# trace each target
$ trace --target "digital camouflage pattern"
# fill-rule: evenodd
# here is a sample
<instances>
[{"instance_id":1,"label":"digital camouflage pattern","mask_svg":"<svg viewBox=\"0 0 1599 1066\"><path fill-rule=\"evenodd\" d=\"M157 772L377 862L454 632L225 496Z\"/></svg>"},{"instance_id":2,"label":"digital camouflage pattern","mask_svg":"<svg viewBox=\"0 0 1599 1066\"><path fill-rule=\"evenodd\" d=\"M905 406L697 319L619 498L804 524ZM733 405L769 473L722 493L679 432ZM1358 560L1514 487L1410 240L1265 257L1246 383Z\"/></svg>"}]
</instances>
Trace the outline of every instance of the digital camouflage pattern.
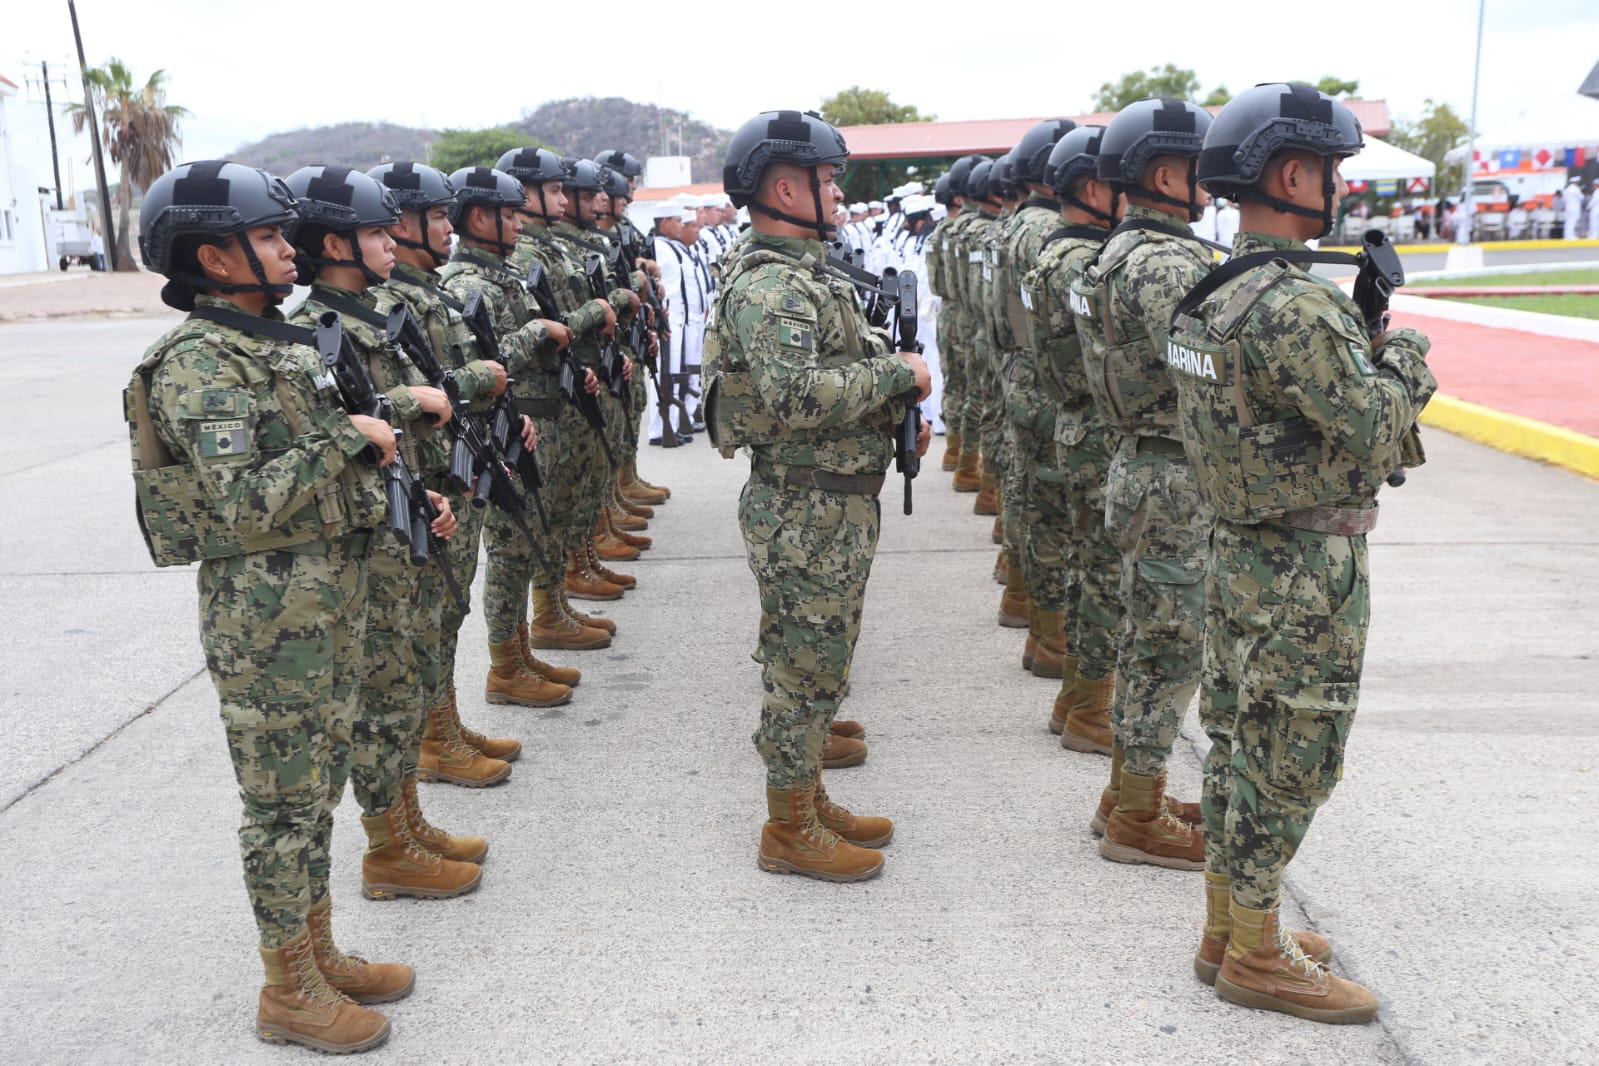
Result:
<instances>
[{"instance_id":1,"label":"digital camouflage pattern","mask_svg":"<svg viewBox=\"0 0 1599 1066\"><path fill-rule=\"evenodd\" d=\"M1063 612L1069 652L1077 661L1079 675L1094 681L1112 676L1117 664L1117 633L1121 625L1120 556L1105 527L1103 489L1111 462L1106 430L1089 393L1076 322L1070 308L1071 285L1077 274L1096 258L1104 242L1084 237L1061 237L1044 246L1035 265L1022 279L1033 346L1038 353L1039 382L1055 406L1053 467L1060 473L1068 525L1063 535L1053 520L1046 525L1044 551L1061 551L1068 567ZM1057 548L1051 538L1064 535L1064 546Z\"/></svg>"},{"instance_id":2,"label":"digital camouflage pattern","mask_svg":"<svg viewBox=\"0 0 1599 1066\"><path fill-rule=\"evenodd\" d=\"M938 293L942 298L938 325L944 386L942 396L943 414L947 432L960 434L963 452L968 446L975 452L978 447L975 424L967 425L973 381L972 348L975 325L966 302L964 232L978 215L975 208L939 222L941 232L939 277L942 288Z\"/></svg>"},{"instance_id":3,"label":"digital camouflage pattern","mask_svg":"<svg viewBox=\"0 0 1599 1066\"><path fill-rule=\"evenodd\" d=\"M549 538L541 544L552 565L542 572L534 549L504 514L492 506L481 518L487 561L483 594L485 622L491 644L509 640L526 620L530 587L548 587L565 579L562 554L574 511L571 497L575 484L572 469L549 459L559 455L562 436L558 427L566 405L559 401L556 380L558 354L525 289L526 268L513 271L502 257L478 248L463 245L438 275L446 292L462 304L479 292L493 322L502 357L512 381L511 397L531 409L539 441L538 458L545 485L542 491L551 526ZM458 575L476 572L476 550L464 543L452 546L450 557ZM527 491L513 471L518 491L526 497ZM535 536L544 536L541 526L531 521ZM455 607L445 605L446 619L453 618ZM464 526L456 539L467 533L465 516L458 512Z\"/></svg>"},{"instance_id":4,"label":"digital camouflage pattern","mask_svg":"<svg viewBox=\"0 0 1599 1066\"><path fill-rule=\"evenodd\" d=\"M198 575L200 638L219 703L243 809L239 833L245 883L263 945L278 948L301 933L309 906L326 894L332 814L344 787L365 614L365 529L381 522L385 500L376 470L354 459L367 445L342 410L312 348L191 319L171 329L148 353L148 412L154 433L172 461L163 468L173 488L187 475L194 498L206 501L211 523L205 537L234 547L202 561ZM294 540L285 550L254 550L240 545L272 539L275 530ZM209 426L225 406L243 430ZM202 294L196 304L233 309L232 304Z\"/></svg>"},{"instance_id":5,"label":"digital camouflage pattern","mask_svg":"<svg viewBox=\"0 0 1599 1066\"><path fill-rule=\"evenodd\" d=\"M983 457L983 472L991 473L1003 483L1004 472L1008 469L1003 447L1003 412L995 363L996 351L992 317L988 312L988 281L993 271L989 257L992 232L1001 222L998 215L980 211L965 230L962 245L966 250L965 287L966 307L973 323L968 370L968 399L963 426L975 431Z\"/></svg>"},{"instance_id":6,"label":"digital camouflage pattern","mask_svg":"<svg viewBox=\"0 0 1599 1066\"><path fill-rule=\"evenodd\" d=\"M1074 279L1071 297L1091 393L1116 442L1105 487L1106 529L1121 555L1121 593L1124 627L1118 660L1117 729L1125 750L1125 770L1139 776L1155 776L1164 769L1182 716L1197 687L1202 655L1206 559L1213 516L1201 499L1176 431L1176 389L1166 367L1165 336L1175 305L1210 269L1209 253L1199 241L1166 231L1183 223L1148 208L1130 204L1123 219L1148 221L1167 229L1127 229L1112 233L1096 261Z\"/></svg>"},{"instance_id":7,"label":"digital camouflage pattern","mask_svg":"<svg viewBox=\"0 0 1599 1066\"><path fill-rule=\"evenodd\" d=\"M1437 385L1424 361L1429 342L1414 330L1394 330L1373 353L1354 303L1333 285L1304 271L1274 263L1226 282L1173 328L1172 343L1186 355L1172 363L1181 394L1182 421L1200 471L1199 490L1223 510L1252 496L1250 521L1218 520L1211 545L1201 719L1213 746L1205 767L1206 865L1231 879L1233 896L1244 906L1266 909L1276 902L1284 869L1341 775L1344 746L1356 711L1369 613L1369 573L1365 538L1283 525L1282 515L1313 502L1360 510L1374 507L1378 487ZM1251 429L1299 423L1296 451L1281 448L1276 488L1237 461L1237 441ZM1260 234L1240 233L1233 254L1304 246ZM1191 354L1202 351L1227 358L1211 367L1229 380L1223 388Z\"/></svg>"},{"instance_id":8,"label":"digital camouflage pattern","mask_svg":"<svg viewBox=\"0 0 1599 1066\"><path fill-rule=\"evenodd\" d=\"M750 444L753 473L740 498L739 523L760 596L761 621L755 658L761 664L764 695L760 725L752 739L766 764L768 785L789 790L809 782L819 773L822 742L844 696L879 526L879 505L874 496L786 485L782 473L790 467L811 467L842 474L882 475L892 458L891 432L897 421L897 398L914 389L914 374L906 363L885 353L887 339L869 328L855 287L821 270L827 252L819 242L756 235L729 271L712 311L705 363L706 385L719 397L711 415L733 440Z\"/></svg>"},{"instance_id":9,"label":"digital camouflage pattern","mask_svg":"<svg viewBox=\"0 0 1599 1066\"><path fill-rule=\"evenodd\" d=\"M930 232L924 247L926 276L923 280L931 292L940 299L936 322L943 390L941 394L941 415L948 434L959 436L958 419L952 417L962 401L960 395L965 386L964 368L957 350L955 312L952 295L945 277L949 233L960 216L952 215L939 220Z\"/></svg>"}]
</instances>

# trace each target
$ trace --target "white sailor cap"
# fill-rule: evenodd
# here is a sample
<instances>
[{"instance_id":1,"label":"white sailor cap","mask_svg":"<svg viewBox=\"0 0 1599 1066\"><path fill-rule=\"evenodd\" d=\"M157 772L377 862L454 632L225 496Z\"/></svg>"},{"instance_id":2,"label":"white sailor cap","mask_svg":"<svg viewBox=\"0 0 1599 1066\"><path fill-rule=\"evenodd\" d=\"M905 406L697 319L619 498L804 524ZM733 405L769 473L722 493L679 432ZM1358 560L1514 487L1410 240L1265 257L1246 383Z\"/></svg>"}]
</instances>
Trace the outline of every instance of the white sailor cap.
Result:
<instances>
[{"instance_id":1,"label":"white sailor cap","mask_svg":"<svg viewBox=\"0 0 1599 1066\"><path fill-rule=\"evenodd\" d=\"M919 181L913 180L893 189L890 198L902 199L909 196L918 195L925 193L925 186Z\"/></svg>"},{"instance_id":2,"label":"white sailor cap","mask_svg":"<svg viewBox=\"0 0 1599 1066\"><path fill-rule=\"evenodd\" d=\"M698 216L696 208L692 206L684 206L680 208L680 221L686 223L698 223Z\"/></svg>"},{"instance_id":3,"label":"white sailor cap","mask_svg":"<svg viewBox=\"0 0 1599 1066\"><path fill-rule=\"evenodd\" d=\"M868 209L868 205L864 202L857 202L849 205L848 210L852 213L865 213Z\"/></svg>"},{"instance_id":4,"label":"white sailor cap","mask_svg":"<svg viewBox=\"0 0 1599 1066\"><path fill-rule=\"evenodd\" d=\"M910 194L905 197L902 204L902 211L908 215L924 212L930 212L934 204L933 198L922 194Z\"/></svg>"},{"instance_id":5,"label":"white sailor cap","mask_svg":"<svg viewBox=\"0 0 1599 1066\"><path fill-rule=\"evenodd\" d=\"M886 204L881 200L872 200L869 204L869 209L884 209Z\"/></svg>"},{"instance_id":6,"label":"white sailor cap","mask_svg":"<svg viewBox=\"0 0 1599 1066\"><path fill-rule=\"evenodd\" d=\"M651 207L650 214L651 219L660 220L676 218L681 214L681 206L669 200L655 202Z\"/></svg>"},{"instance_id":7,"label":"white sailor cap","mask_svg":"<svg viewBox=\"0 0 1599 1066\"><path fill-rule=\"evenodd\" d=\"M714 206L722 208L732 206L732 202L730 197L726 192L713 194Z\"/></svg>"}]
</instances>

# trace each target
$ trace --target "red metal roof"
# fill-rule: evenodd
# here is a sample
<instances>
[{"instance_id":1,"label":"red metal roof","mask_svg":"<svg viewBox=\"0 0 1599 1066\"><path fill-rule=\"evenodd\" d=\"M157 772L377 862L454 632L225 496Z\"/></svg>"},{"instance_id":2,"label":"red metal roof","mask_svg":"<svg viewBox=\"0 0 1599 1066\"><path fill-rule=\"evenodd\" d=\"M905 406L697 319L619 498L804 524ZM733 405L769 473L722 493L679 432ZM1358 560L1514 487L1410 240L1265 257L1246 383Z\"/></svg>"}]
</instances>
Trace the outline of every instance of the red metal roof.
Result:
<instances>
[{"instance_id":1,"label":"red metal roof","mask_svg":"<svg viewBox=\"0 0 1599 1066\"><path fill-rule=\"evenodd\" d=\"M929 122L851 126L842 128L853 161L957 156L972 153L994 155L1008 151L1030 127L1044 118ZM1360 121L1365 132L1380 137L1388 135L1392 125L1385 100L1347 100L1348 105ZM1114 113L1091 113L1066 116L1079 124L1105 124Z\"/></svg>"},{"instance_id":2,"label":"red metal roof","mask_svg":"<svg viewBox=\"0 0 1599 1066\"><path fill-rule=\"evenodd\" d=\"M720 180L713 182L674 186L642 187L636 190L634 199L638 202L668 200L681 194L704 195L723 192L723 186Z\"/></svg>"}]
</instances>

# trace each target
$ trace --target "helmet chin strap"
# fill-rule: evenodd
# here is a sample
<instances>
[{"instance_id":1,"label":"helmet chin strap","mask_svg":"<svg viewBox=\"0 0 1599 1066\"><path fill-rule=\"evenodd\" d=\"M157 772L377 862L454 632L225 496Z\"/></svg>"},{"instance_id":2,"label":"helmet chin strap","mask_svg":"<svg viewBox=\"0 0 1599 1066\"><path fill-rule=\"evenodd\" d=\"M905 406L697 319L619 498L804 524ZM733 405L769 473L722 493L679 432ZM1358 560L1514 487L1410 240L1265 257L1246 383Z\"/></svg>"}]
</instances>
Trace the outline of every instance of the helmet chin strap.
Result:
<instances>
[{"instance_id":1,"label":"helmet chin strap","mask_svg":"<svg viewBox=\"0 0 1599 1066\"><path fill-rule=\"evenodd\" d=\"M1321 229L1316 238L1324 237L1331 233L1333 226L1334 202L1336 195L1336 182L1334 176L1333 156L1323 156L1322 181L1323 203L1321 209L1309 208L1263 192L1252 186L1238 189L1234 195L1241 199L1250 199L1272 207L1279 212L1295 214L1305 217L1314 218L1321 222Z\"/></svg>"},{"instance_id":2,"label":"helmet chin strap","mask_svg":"<svg viewBox=\"0 0 1599 1066\"><path fill-rule=\"evenodd\" d=\"M436 267L442 267L449 259L448 251L441 252L433 247L429 240L429 224L427 216L428 207L418 208L418 217L422 240L418 241L392 234L391 238L400 246L422 251L430 257Z\"/></svg>"},{"instance_id":3,"label":"helmet chin strap","mask_svg":"<svg viewBox=\"0 0 1599 1066\"><path fill-rule=\"evenodd\" d=\"M210 291L225 295L238 293L259 292L267 295L269 304L274 306L292 294L294 286L290 284L278 285L269 282L262 264L247 233L241 230L234 237L256 279L256 283L222 283L203 274L177 273L170 275L161 292L162 301L179 310L190 311L194 306L194 293L204 291Z\"/></svg>"},{"instance_id":4,"label":"helmet chin strap","mask_svg":"<svg viewBox=\"0 0 1599 1066\"><path fill-rule=\"evenodd\" d=\"M335 231L335 235L344 236L351 248L352 258L346 259L338 259L306 253L297 258L297 264L302 259L315 267L338 266L348 266L357 268L370 285L382 285L388 280L377 274L366 265L362 258L357 229L352 229L346 234L339 234Z\"/></svg>"},{"instance_id":5,"label":"helmet chin strap","mask_svg":"<svg viewBox=\"0 0 1599 1066\"><path fill-rule=\"evenodd\" d=\"M1137 198L1184 209L1188 223L1197 222L1202 216L1203 212L1197 203L1197 157L1188 156L1186 170L1188 197L1185 201L1139 185L1127 185L1124 192L1129 201Z\"/></svg>"},{"instance_id":6,"label":"helmet chin strap","mask_svg":"<svg viewBox=\"0 0 1599 1066\"><path fill-rule=\"evenodd\" d=\"M750 210L759 212L775 220L816 231L819 241L827 243L836 231L836 226L824 221L820 193L821 184L817 168L815 165L807 168L810 175L810 184L815 212L815 219L803 219L780 211L756 200L751 200L748 206Z\"/></svg>"}]
</instances>

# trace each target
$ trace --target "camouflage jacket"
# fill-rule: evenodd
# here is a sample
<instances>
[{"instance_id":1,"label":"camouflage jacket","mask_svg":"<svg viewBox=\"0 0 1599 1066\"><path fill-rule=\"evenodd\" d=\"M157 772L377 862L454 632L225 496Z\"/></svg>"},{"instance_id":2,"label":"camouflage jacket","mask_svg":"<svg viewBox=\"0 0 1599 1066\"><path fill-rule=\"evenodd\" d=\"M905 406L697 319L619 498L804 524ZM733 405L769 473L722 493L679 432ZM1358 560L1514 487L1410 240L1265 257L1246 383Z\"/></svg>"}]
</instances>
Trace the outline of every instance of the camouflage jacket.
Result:
<instances>
[{"instance_id":1,"label":"camouflage jacket","mask_svg":"<svg viewBox=\"0 0 1599 1066\"><path fill-rule=\"evenodd\" d=\"M375 287L358 294L317 283L313 285L304 302L288 316L291 323L312 329L321 313L331 310L340 314L344 332L360 355L375 388L390 400L390 423L403 432L399 447L412 471L424 477L439 474L448 468L448 449L436 427L430 424L410 387L427 385L425 378L397 346L391 347L387 342L381 325L366 321L336 305L341 299L355 302L381 320L402 300Z\"/></svg>"},{"instance_id":2,"label":"camouflage jacket","mask_svg":"<svg viewBox=\"0 0 1599 1066\"><path fill-rule=\"evenodd\" d=\"M524 287L525 269L520 273L507 269L507 260L486 250L462 244L438 276L445 293L464 305L474 293L480 294L494 323L502 363L513 380L512 397L521 400L545 400L558 398L557 371L559 358L557 349Z\"/></svg>"},{"instance_id":3,"label":"camouflage jacket","mask_svg":"<svg viewBox=\"0 0 1599 1066\"><path fill-rule=\"evenodd\" d=\"M1177 439L1176 388L1166 369L1164 338L1177 302L1213 267L1209 250L1189 233L1187 225L1169 215L1137 204L1130 205L1095 262L1079 275L1072 294L1091 392L1105 424L1119 433ZM1133 220L1157 227L1148 229L1128 227Z\"/></svg>"},{"instance_id":4,"label":"camouflage jacket","mask_svg":"<svg viewBox=\"0 0 1599 1066\"><path fill-rule=\"evenodd\" d=\"M595 232L584 230L567 220L551 225L546 231L550 246L558 250L565 267L563 282L573 293L575 300L592 302L604 298L617 314L619 323L625 320L629 305L626 290L616 284L607 259L609 247L605 237ZM600 361L601 340L598 331L603 324L603 310L594 302L599 318L594 328L579 339L574 329L573 352L584 366L597 367ZM586 259L591 254L599 254L605 297L593 297L591 284L586 273ZM556 274L551 274L552 287L558 290ZM517 252L521 251L523 242L518 240ZM562 301L563 315L567 309ZM552 269L547 262L546 270Z\"/></svg>"},{"instance_id":5,"label":"camouflage jacket","mask_svg":"<svg viewBox=\"0 0 1599 1066\"><path fill-rule=\"evenodd\" d=\"M1046 244L1022 283L1032 347L1036 355L1041 385L1056 408L1055 439L1058 444L1073 447L1100 421L1089 390L1076 321L1070 307L1071 286L1077 275L1098 256L1104 241L1085 236L1063 236Z\"/></svg>"},{"instance_id":6,"label":"camouflage jacket","mask_svg":"<svg viewBox=\"0 0 1599 1066\"><path fill-rule=\"evenodd\" d=\"M130 423L139 514L153 562L171 565L307 543L378 525L387 502L375 467L354 459L368 450L368 441L351 423L313 347L192 316L168 331L146 353L125 394L125 413ZM229 301L201 294L195 308L241 314ZM265 317L272 326L282 327L282 316L272 309Z\"/></svg>"},{"instance_id":7,"label":"camouflage jacket","mask_svg":"<svg viewBox=\"0 0 1599 1066\"><path fill-rule=\"evenodd\" d=\"M1239 522L1257 522L1310 506L1369 507L1385 477L1401 463L1402 445L1437 384L1423 359L1429 346L1425 336L1412 330L1394 330L1375 352L1356 303L1332 283L1278 259L1226 281L1188 314L1176 317L1166 354L1179 395L1181 438L1194 465L1199 491L1221 517ZM1233 255L1306 247L1288 239L1246 232L1237 236ZM1405 455L1406 465L1416 465L1420 457Z\"/></svg>"},{"instance_id":8,"label":"camouflage jacket","mask_svg":"<svg viewBox=\"0 0 1599 1066\"><path fill-rule=\"evenodd\" d=\"M1001 221L997 215L980 211L963 232L960 246L964 252L962 290L963 294L962 303L972 317L975 327L974 338L981 341L985 349L992 348L994 341L992 321L988 313L988 278L993 274L988 252L991 232Z\"/></svg>"},{"instance_id":9,"label":"camouflage jacket","mask_svg":"<svg viewBox=\"0 0 1599 1066\"><path fill-rule=\"evenodd\" d=\"M949 235L959 215L952 215L938 221L929 235L925 245L926 285L933 294L947 301L953 297L947 286L944 270L948 254L946 246Z\"/></svg>"},{"instance_id":10,"label":"camouflage jacket","mask_svg":"<svg viewBox=\"0 0 1599 1066\"><path fill-rule=\"evenodd\" d=\"M398 262L389 279L381 288L403 300L428 337L436 357L445 369L452 369L463 400L482 407L490 400L495 379L493 373L477 354L475 342L460 316L460 302L446 292L438 275Z\"/></svg>"},{"instance_id":11,"label":"camouflage jacket","mask_svg":"<svg viewBox=\"0 0 1599 1066\"><path fill-rule=\"evenodd\" d=\"M996 248L995 280L991 296L993 312L1009 343L1002 365L1007 421L1025 433L1052 438L1057 404L1044 385L1039 350L1033 346L1022 282L1037 261L1046 237L1061 226L1059 204L1035 196L1016 211Z\"/></svg>"},{"instance_id":12,"label":"camouflage jacket","mask_svg":"<svg viewBox=\"0 0 1599 1066\"><path fill-rule=\"evenodd\" d=\"M893 457L892 434L901 411L891 401L914 389L914 373L905 362L891 355L887 335L870 327L855 285L825 270L826 249L819 241L757 235L729 266L728 279L710 312L704 361L709 423L715 428L718 447L749 445L758 462L814 467L843 474L882 474Z\"/></svg>"},{"instance_id":13,"label":"camouflage jacket","mask_svg":"<svg viewBox=\"0 0 1599 1066\"><path fill-rule=\"evenodd\" d=\"M965 306L966 252L964 243L966 232L979 214L975 209L964 209L956 216L946 219L940 225L941 243L940 254L941 260L940 273L946 301L960 315L970 315Z\"/></svg>"}]
</instances>

